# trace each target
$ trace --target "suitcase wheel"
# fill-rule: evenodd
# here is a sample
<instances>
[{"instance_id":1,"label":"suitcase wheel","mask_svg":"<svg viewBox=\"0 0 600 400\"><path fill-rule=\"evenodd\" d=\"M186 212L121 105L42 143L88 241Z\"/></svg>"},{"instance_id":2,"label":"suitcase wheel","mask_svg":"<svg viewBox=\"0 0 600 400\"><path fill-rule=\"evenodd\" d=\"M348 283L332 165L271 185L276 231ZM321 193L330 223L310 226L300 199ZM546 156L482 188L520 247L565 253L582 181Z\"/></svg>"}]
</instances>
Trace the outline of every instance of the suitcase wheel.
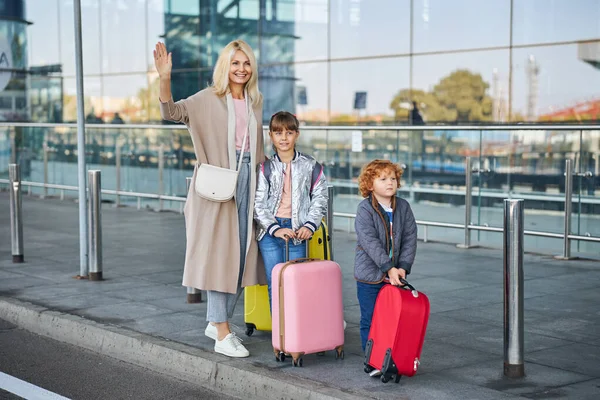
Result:
<instances>
[{"instance_id":1,"label":"suitcase wheel","mask_svg":"<svg viewBox=\"0 0 600 400\"><path fill-rule=\"evenodd\" d=\"M286 357L285 353L281 352L280 352L275 355L276 362L284 362L286 358Z\"/></svg>"},{"instance_id":2,"label":"suitcase wheel","mask_svg":"<svg viewBox=\"0 0 600 400\"><path fill-rule=\"evenodd\" d=\"M296 360L292 360L292 363L294 367L302 367L303 365L303 359L301 356L300 358Z\"/></svg>"},{"instance_id":3,"label":"suitcase wheel","mask_svg":"<svg viewBox=\"0 0 600 400\"><path fill-rule=\"evenodd\" d=\"M324 356L325 354L325 353L323 350L322 352L317 352L317 354L316 352L317 356Z\"/></svg>"},{"instance_id":4,"label":"suitcase wheel","mask_svg":"<svg viewBox=\"0 0 600 400\"><path fill-rule=\"evenodd\" d=\"M336 350L335 357L336 361L338 359L344 359L344 352L343 348L339 348L337 349Z\"/></svg>"},{"instance_id":5,"label":"suitcase wheel","mask_svg":"<svg viewBox=\"0 0 600 400\"><path fill-rule=\"evenodd\" d=\"M246 329L245 333L249 338L253 334L255 329L255 325L253 324L247 323L246 325Z\"/></svg>"},{"instance_id":6,"label":"suitcase wheel","mask_svg":"<svg viewBox=\"0 0 600 400\"><path fill-rule=\"evenodd\" d=\"M385 383L389 382L390 378L389 376L388 378L388 376L384 374L384 375L381 376L381 380L384 384Z\"/></svg>"},{"instance_id":7,"label":"suitcase wheel","mask_svg":"<svg viewBox=\"0 0 600 400\"><path fill-rule=\"evenodd\" d=\"M372 372L375 368L367 364L364 368L364 372L367 373L367 374Z\"/></svg>"},{"instance_id":8,"label":"suitcase wheel","mask_svg":"<svg viewBox=\"0 0 600 400\"><path fill-rule=\"evenodd\" d=\"M395 382L397 385L400 381L401 377L401 375L397 374L395 377L394 383Z\"/></svg>"}]
</instances>

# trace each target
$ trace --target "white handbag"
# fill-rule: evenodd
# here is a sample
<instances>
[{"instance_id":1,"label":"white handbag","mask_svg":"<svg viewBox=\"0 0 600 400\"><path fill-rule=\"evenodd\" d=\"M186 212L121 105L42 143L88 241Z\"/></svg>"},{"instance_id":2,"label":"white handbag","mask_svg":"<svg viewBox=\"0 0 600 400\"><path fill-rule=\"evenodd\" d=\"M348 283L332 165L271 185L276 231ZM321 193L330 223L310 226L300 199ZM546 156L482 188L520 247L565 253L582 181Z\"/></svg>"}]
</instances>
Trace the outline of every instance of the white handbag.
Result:
<instances>
[{"instance_id":1,"label":"white handbag","mask_svg":"<svg viewBox=\"0 0 600 400\"><path fill-rule=\"evenodd\" d=\"M199 164L195 181L195 191L201 197L208 200L216 202L226 202L233 198L236 191L238 174L243 160L243 154L240 154L237 169L233 170L228 168L217 167L209 164ZM245 150L249 127L247 126L244 136L241 149Z\"/></svg>"}]
</instances>

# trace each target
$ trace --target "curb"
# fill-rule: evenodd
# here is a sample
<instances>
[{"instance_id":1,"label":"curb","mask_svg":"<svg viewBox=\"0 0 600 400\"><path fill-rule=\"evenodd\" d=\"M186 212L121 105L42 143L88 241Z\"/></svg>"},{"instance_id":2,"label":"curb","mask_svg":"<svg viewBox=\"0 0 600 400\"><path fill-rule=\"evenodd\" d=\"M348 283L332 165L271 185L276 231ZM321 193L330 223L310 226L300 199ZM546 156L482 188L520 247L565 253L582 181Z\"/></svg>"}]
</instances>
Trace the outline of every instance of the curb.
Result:
<instances>
[{"instance_id":1,"label":"curb","mask_svg":"<svg viewBox=\"0 0 600 400\"><path fill-rule=\"evenodd\" d=\"M103 324L80 317L56 311L40 306L14 299L0 296L0 318L5 320L33 333L76 346L166 375L220 392L246 399L304 399L308 400L365 399L364 395L354 394L305 379L285 375L264 367L246 363L232 365L232 360L200 349L114 326Z\"/></svg>"}]
</instances>

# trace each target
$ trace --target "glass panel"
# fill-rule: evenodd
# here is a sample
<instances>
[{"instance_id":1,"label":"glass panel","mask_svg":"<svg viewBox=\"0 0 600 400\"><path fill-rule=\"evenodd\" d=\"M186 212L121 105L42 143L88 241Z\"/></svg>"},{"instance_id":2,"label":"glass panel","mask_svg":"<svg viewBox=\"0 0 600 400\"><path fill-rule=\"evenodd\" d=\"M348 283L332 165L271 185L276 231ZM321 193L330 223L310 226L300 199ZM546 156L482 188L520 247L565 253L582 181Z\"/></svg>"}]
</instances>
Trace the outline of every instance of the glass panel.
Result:
<instances>
[{"instance_id":1,"label":"glass panel","mask_svg":"<svg viewBox=\"0 0 600 400\"><path fill-rule=\"evenodd\" d=\"M34 23L27 28L28 34L28 44L30 51L30 65L37 66L57 64L61 64L59 24L59 11L56 1L38 0L29 0L26 2L27 12L27 20Z\"/></svg>"},{"instance_id":2,"label":"glass panel","mask_svg":"<svg viewBox=\"0 0 600 400\"><path fill-rule=\"evenodd\" d=\"M517 45L521 44L542 43L594 39L600 38L600 2L593 0L572 1L568 0L514 0L513 13L513 43Z\"/></svg>"},{"instance_id":3,"label":"glass panel","mask_svg":"<svg viewBox=\"0 0 600 400\"><path fill-rule=\"evenodd\" d=\"M29 111L27 105L28 101L26 88L28 82L25 74L20 72L13 72L1 73L0 71L0 80L3 80L5 87L0 92L0 120L21 122L29 120Z\"/></svg>"},{"instance_id":4,"label":"glass panel","mask_svg":"<svg viewBox=\"0 0 600 400\"><path fill-rule=\"evenodd\" d=\"M360 57L387 54L410 53L410 0L381 0L375 5L370 2L353 0L331 0L331 58ZM393 30L393 34L381 35L382 26Z\"/></svg>"},{"instance_id":5,"label":"glass panel","mask_svg":"<svg viewBox=\"0 0 600 400\"><path fill-rule=\"evenodd\" d=\"M87 169L98 169L102 171L102 189L117 189L117 146L121 154L120 181L120 190L125 191L158 194L160 185L158 169L159 149L162 144L164 151L163 194L186 197L186 176L192 176L195 157L189 134L185 128L177 129L116 129L108 128L87 128L86 133L86 159ZM44 141L47 141L47 169L48 183L74 186L78 186L77 161L77 129L68 127L46 128L15 127L15 135L16 159L21 167L21 173L23 181L44 182L45 169L44 164ZM0 177L6 178L11 150L9 130L0 130ZM120 198L121 203L133 205L137 205L137 198L125 195ZM179 210L183 203L164 201L164 207ZM158 202L153 200L144 200L141 202L157 208ZM35 194L42 194L44 189L32 187L31 192ZM66 191L65 197L77 197L76 191ZM116 196L103 195L103 200L114 201ZM60 190L48 189L50 195L58 194Z\"/></svg>"},{"instance_id":6,"label":"glass panel","mask_svg":"<svg viewBox=\"0 0 600 400\"><path fill-rule=\"evenodd\" d=\"M510 2L503 0L489 0L485 1L475 0L414 0L414 52L420 52L501 46L510 46Z\"/></svg>"},{"instance_id":7,"label":"glass panel","mask_svg":"<svg viewBox=\"0 0 600 400\"><path fill-rule=\"evenodd\" d=\"M503 228L503 199L508 198L521 198L525 200L525 230L559 233L564 232L564 183L565 159L574 159L573 150L579 147L579 131L524 130L522 131L484 131L480 164L474 167L491 171L480 174L474 173L474 182L478 179L481 185L474 194L474 204L478 207L472 219L476 224ZM558 253L557 249L560 245L559 239L525 236L525 251L537 250L549 253ZM501 237L498 233L476 232L472 237L485 245L501 247Z\"/></svg>"},{"instance_id":8,"label":"glass panel","mask_svg":"<svg viewBox=\"0 0 600 400\"><path fill-rule=\"evenodd\" d=\"M572 232L578 235L585 236L600 237L600 130L593 131L582 131L581 136L581 144L580 151L576 153L576 161L574 165L574 170L577 175L573 178L573 203ZM583 256L598 255L600 251L600 243L594 242L581 242L577 241L572 243L572 252Z\"/></svg>"},{"instance_id":9,"label":"glass panel","mask_svg":"<svg viewBox=\"0 0 600 400\"><path fill-rule=\"evenodd\" d=\"M53 122L57 123L63 121L63 101L62 97L63 91L63 78L56 76L40 76L32 75L30 78L30 84L29 93L31 112L31 120L35 122Z\"/></svg>"},{"instance_id":10,"label":"glass panel","mask_svg":"<svg viewBox=\"0 0 600 400\"><path fill-rule=\"evenodd\" d=\"M513 120L520 121L524 120L535 121L576 121L600 119L600 75L599 70L579 58L578 45L565 45L522 49L514 49L513 54L513 92L512 96Z\"/></svg>"},{"instance_id":11,"label":"glass panel","mask_svg":"<svg viewBox=\"0 0 600 400\"><path fill-rule=\"evenodd\" d=\"M335 62L331 63L331 87L330 91L331 101L330 119L332 124L364 122L377 123L391 123L401 111L391 107L395 104L395 97L402 93L402 89L409 88L409 57L403 58L391 58L353 61Z\"/></svg>"},{"instance_id":12,"label":"glass panel","mask_svg":"<svg viewBox=\"0 0 600 400\"><path fill-rule=\"evenodd\" d=\"M295 61L320 60L327 59L328 15L328 0L297 0L293 3L288 0L280 0L276 2L278 8L274 14L283 26L282 30L287 32L288 28L285 25L291 25L296 41L294 46L295 56Z\"/></svg>"},{"instance_id":13,"label":"glass panel","mask_svg":"<svg viewBox=\"0 0 600 400\"><path fill-rule=\"evenodd\" d=\"M125 1L119 0L101 0L101 30L102 36L101 40L102 52L102 72L107 73L141 71L146 71L149 65L153 63L151 55L146 49L145 44L146 5L144 0Z\"/></svg>"},{"instance_id":14,"label":"glass panel","mask_svg":"<svg viewBox=\"0 0 600 400\"><path fill-rule=\"evenodd\" d=\"M165 26L165 4L164 0L147 0L147 21L146 32L147 38L146 49L146 53L149 58L152 65L151 70L154 70L154 62L152 56L155 45L158 41L164 41L163 35L167 33ZM200 3L194 1L196 5Z\"/></svg>"},{"instance_id":15,"label":"glass panel","mask_svg":"<svg viewBox=\"0 0 600 400\"><path fill-rule=\"evenodd\" d=\"M101 71L100 40L100 10L98 0L87 0L81 2L81 6L83 62L83 70L86 75L93 74L99 74ZM64 74L67 76L75 76L75 56L74 25L74 17L73 2L69 0L61 0L59 9L60 27L60 51Z\"/></svg>"},{"instance_id":16,"label":"glass panel","mask_svg":"<svg viewBox=\"0 0 600 400\"><path fill-rule=\"evenodd\" d=\"M503 122L508 120L508 64L509 54L508 50L497 50L455 54L420 56L414 57L413 92L412 100L417 102L423 118L427 122L469 122L492 121ZM409 117L406 109L410 107L408 86L404 86L399 99L393 105L399 120Z\"/></svg>"},{"instance_id":17,"label":"glass panel","mask_svg":"<svg viewBox=\"0 0 600 400\"><path fill-rule=\"evenodd\" d=\"M310 123L323 122L327 120L327 63L309 63L307 64L287 65L280 65L261 68L259 82L261 90L264 96L263 115L264 123L267 124L273 114L278 111L285 110L296 114L299 120Z\"/></svg>"},{"instance_id":18,"label":"glass panel","mask_svg":"<svg viewBox=\"0 0 600 400\"><path fill-rule=\"evenodd\" d=\"M355 214L358 204L364 198L359 194L357 180L363 166L374 159L387 159L397 163L401 155L399 151L400 146L398 132L391 130L375 130L359 131L346 130L342 131L326 131L326 146L322 145L324 131L318 131L313 134L312 145L319 158L327 160L325 164L327 178L335 187L335 212ZM334 224L339 227L347 226L350 231L354 231L353 220L336 217ZM400 184L405 185L404 179ZM402 147L407 148L404 142Z\"/></svg>"},{"instance_id":19,"label":"glass panel","mask_svg":"<svg viewBox=\"0 0 600 400\"><path fill-rule=\"evenodd\" d=\"M194 70L196 71L184 72L173 72L171 75L171 89L173 98L175 101L186 98L209 86L212 79L212 71L208 70ZM159 90L159 80L155 79L152 86L153 90ZM158 105L158 97L156 97L156 101ZM156 76L156 74L151 74L150 76Z\"/></svg>"},{"instance_id":20,"label":"glass panel","mask_svg":"<svg viewBox=\"0 0 600 400\"><path fill-rule=\"evenodd\" d=\"M102 122L101 118L104 107L103 104L101 79L96 77L86 77L84 80L84 106L86 118L86 122L91 123L95 123ZM76 122L77 117L76 83L74 78L65 78L63 81L64 94L63 95L63 116L64 122Z\"/></svg>"},{"instance_id":21,"label":"glass panel","mask_svg":"<svg viewBox=\"0 0 600 400\"><path fill-rule=\"evenodd\" d=\"M145 122L148 111L146 107L149 105L148 83L146 74L141 75L112 75L103 77L103 86L104 100L102 118L105 122L117 123L140 122ZM152 100L158 103L158 96Z\"/></svg>"}]
</instances>

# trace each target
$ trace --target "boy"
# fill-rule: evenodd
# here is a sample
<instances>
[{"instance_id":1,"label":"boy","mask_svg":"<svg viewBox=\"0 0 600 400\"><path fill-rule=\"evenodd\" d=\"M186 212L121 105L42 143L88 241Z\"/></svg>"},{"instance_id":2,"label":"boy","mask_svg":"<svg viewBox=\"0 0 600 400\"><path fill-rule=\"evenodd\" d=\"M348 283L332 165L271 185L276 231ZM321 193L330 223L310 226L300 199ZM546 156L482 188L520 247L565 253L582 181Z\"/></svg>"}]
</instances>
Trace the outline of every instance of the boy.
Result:
<instances>
[{"instance_id":1,"label":"boy","mask_svg":"<svg viewBox=\"0 0 600 400\"><path fill-rule=\"evenodd\" d=\"M399 166L387 160L375 160L364 166L358 179L360 193L365 198L358 206L355 222L355 228L357 235L357 244L355 260L355 278L357 282L357 295L361 311L360 328L362 349L365 350L376 300L379 291L386 282L399 286L403 285L399 279L405 279L410 272L416 254L417 240L417 225L408 201L396 196L402 172ZM373 371L370 375L375 376L378 371Z\"/></svg>"}]
</instances>

